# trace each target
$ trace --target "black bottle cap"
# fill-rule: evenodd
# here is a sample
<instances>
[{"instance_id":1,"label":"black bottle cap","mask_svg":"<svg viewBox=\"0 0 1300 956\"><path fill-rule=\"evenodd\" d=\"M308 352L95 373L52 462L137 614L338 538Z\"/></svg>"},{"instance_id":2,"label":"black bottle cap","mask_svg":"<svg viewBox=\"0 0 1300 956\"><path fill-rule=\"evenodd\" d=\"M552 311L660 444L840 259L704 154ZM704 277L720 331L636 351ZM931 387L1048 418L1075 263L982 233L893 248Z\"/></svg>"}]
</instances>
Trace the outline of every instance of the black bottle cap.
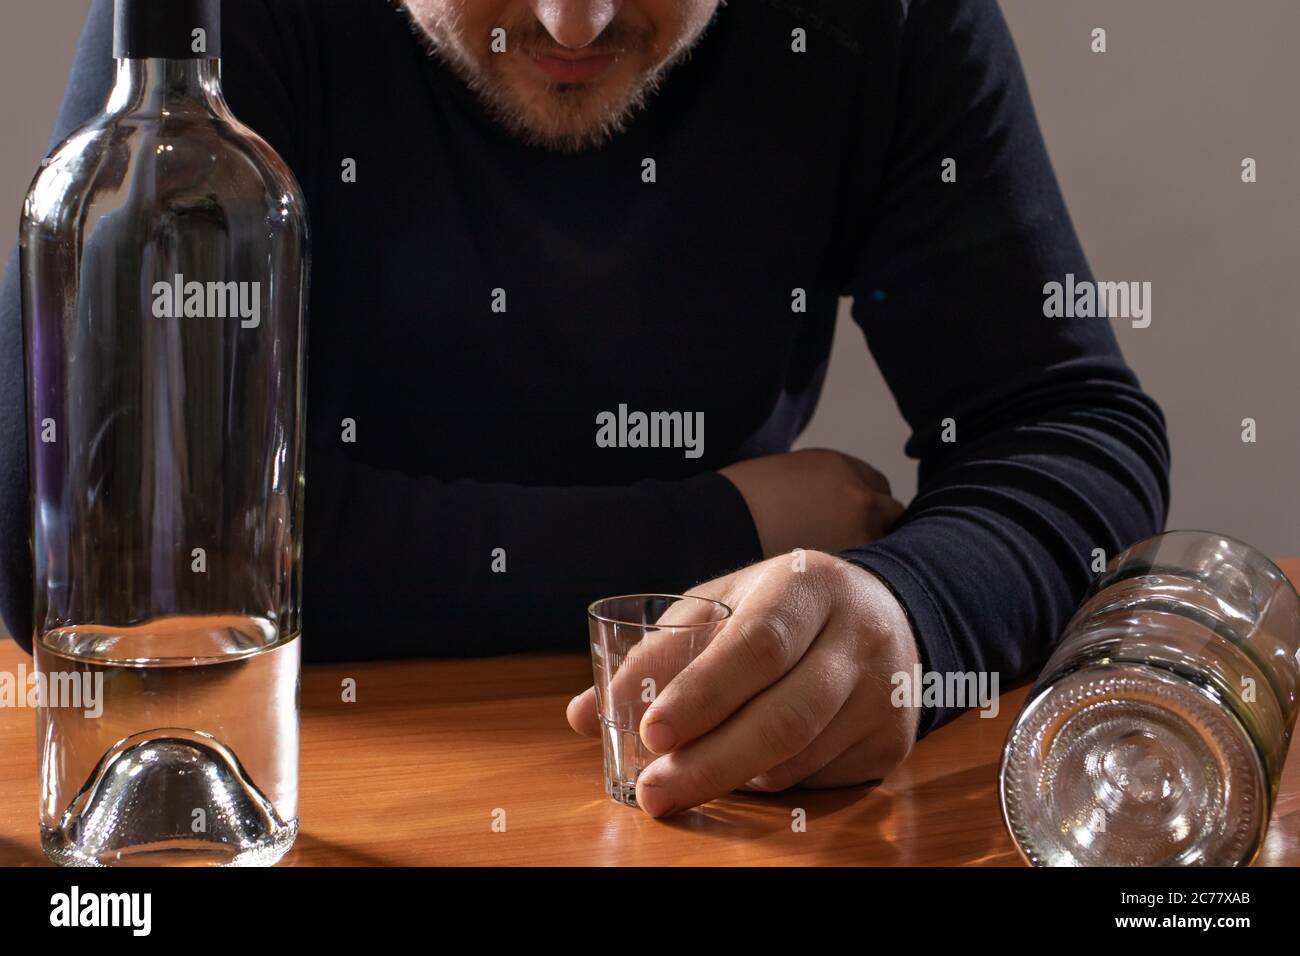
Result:
<instances>
[{"instance_id":1,"label":"black bottle cap","mask_svg":"<svg viewBox=\"0 0 1300 956\"><path fill-rule=\"evenodd\" d=\"M114 58L149 58L200 59L220 57L220 0L115 0L114 31Z\"/></svg>"}]
</instances>

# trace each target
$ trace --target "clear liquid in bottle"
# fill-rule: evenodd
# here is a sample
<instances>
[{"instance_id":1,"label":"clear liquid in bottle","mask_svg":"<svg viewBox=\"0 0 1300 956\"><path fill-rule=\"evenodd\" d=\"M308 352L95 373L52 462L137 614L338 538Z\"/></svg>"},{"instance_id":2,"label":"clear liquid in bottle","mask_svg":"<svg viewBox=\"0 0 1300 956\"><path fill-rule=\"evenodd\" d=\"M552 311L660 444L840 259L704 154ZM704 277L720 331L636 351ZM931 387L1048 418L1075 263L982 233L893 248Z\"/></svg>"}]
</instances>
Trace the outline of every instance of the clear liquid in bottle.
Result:
<instances>
[{"instance_id":1,"label":"clear liquid in bottle","mask_svg":"<svg viewBox=\"0 0 1300 956\"><path fill-rule=\"evenodd\" d=\"M291 846L297 831L297 796L299 644L296 633L281 640L267 619L212 616L175 616L128 628L70 627L47 633L35 646L36 664L43 674L68 674L92 692L77 706L42 707L38 711L38 745L46 779L42 794L41 839L48 857L66 865L157 865L167 863L253 865L273 862Z\"/></svg>"}]
</instances>

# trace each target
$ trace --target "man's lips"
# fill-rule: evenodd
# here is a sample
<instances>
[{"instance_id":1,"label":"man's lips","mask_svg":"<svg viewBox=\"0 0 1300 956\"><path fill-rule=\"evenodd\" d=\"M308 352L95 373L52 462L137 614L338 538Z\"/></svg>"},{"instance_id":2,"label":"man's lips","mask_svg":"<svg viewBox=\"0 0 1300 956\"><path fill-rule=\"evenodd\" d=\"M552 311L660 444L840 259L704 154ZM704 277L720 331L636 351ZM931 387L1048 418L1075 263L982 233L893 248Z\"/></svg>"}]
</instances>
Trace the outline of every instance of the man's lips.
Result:
<instances>
[{"instance_id":1,"label":"man's lips","mask_svg":"<svg viewBox=\"0 0 1300 956\"><path fill-rule=\"evenodd\" d=\"M541 51L525 50L525 56L554 82L573 83L587 82L597 79L613 64L617 57L611 53L558 50Z\"/></svg>"}]
</instances>

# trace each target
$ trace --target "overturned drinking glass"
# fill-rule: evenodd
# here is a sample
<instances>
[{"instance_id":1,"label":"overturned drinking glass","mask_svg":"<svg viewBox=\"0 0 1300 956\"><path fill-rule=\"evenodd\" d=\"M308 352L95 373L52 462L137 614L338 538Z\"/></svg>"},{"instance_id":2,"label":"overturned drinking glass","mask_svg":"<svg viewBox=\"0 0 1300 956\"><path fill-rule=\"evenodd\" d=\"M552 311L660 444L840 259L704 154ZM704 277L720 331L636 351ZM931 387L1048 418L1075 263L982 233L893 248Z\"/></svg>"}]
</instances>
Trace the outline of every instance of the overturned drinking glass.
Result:
<instances>
[{"instance_id":1,"label":"overturned drinking glass","mask_svg":"<svg viewBox=\"0 0 1300 956\"><path fill-rule=\"evenodd\" d=\"M606 792L616 801L635 808L637 777L657 757L642 744L639 730L642 718L659 693L713 641L732 612L725 604L700 597L658 594L642 594L605 598L587 607L597 711L601 726Z\"/></svg>"},{"instance_id":2,"label":"overturned drinking glass","mask_svg":"<svg viewBox=\"0 0 1300 956\"><path fill-rule=\"evenodd\" d=\"M1006 742L1001 770L1002 803L1007 826L1025 858L1034 865L1245 865L1254 860L1262 845L1300 701L1300 596L1282 571L1261 553L1235 539L1209 532L1175 531L1143 540L1115 557L1089 592L1025 702Z\"/></svg>"}]
</instances>

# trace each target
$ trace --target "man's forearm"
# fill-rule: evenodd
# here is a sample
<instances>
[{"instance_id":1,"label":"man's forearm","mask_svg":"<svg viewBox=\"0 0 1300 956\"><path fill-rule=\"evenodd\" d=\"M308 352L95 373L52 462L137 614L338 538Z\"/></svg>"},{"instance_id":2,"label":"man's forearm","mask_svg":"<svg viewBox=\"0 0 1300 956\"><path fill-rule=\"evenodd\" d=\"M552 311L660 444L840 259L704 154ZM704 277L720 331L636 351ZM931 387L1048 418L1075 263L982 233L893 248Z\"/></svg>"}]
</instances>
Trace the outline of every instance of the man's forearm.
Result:
<instances>
[{"instance_id":1,"label":"man's forearm","mask_svg":"<svg viewBox=\"0 0 1300 956\"><path fill-rule=\"evenodd\" d=\"M1163 527L1168 501L1168 452L1160 410L1131 383L1083 380L1057 393L1057 411L1020 422L1010 421L971 441L965 451L929 476L894 531L881 541L844 552L843 556L873 571L892 588L910 615L925 669L939 673L998 672L1003 685L1033 671L1042 661L1080 601L1092 576L1095 548L1106 557ZM951 702L924 711L920 730L923 734L957 712Z\"/></svg>"},{"instance_id":2,"label":"man's forearm","mask_svg":"<svg viewBox=\"0 0 1300 956\"><path fill-rule=\"evenodd\" d=\"M753 525L738 492L721 476L710 472L680 481L643 481L630 486L538 487L414 477L349 461L339 451L308 451L304 543L305 625L312 638L303 648L311 661L425 655L469 655L584 647L586 604L603 595L639 591L677 591L762 557Z\"/></svg>"}]
</instances>

